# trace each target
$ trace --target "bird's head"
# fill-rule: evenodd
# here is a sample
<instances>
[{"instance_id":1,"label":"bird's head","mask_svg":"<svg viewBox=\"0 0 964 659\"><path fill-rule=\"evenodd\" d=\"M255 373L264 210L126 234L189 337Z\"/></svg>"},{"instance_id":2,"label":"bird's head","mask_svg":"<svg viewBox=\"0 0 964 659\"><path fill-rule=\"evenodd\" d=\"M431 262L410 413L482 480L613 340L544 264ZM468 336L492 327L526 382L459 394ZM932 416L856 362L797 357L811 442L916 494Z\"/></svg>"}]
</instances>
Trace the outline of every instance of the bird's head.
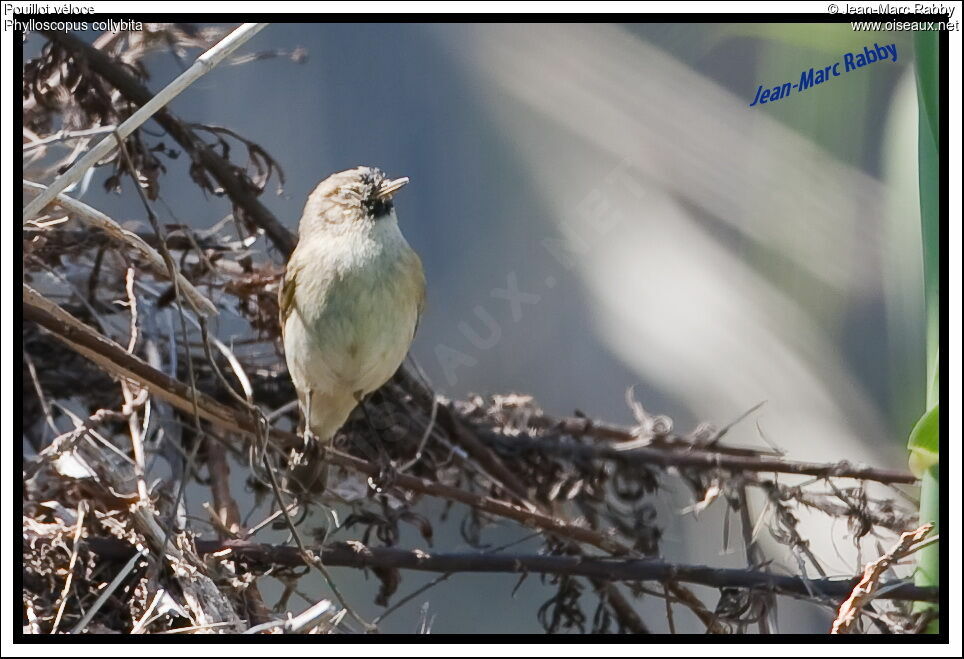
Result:
<instances>
[{"instance_id":1,"label":"bird's head","mask_svg":"<svg viewBox=\"0 0 964 659\"><path fill-rule=\"evenodd\" d=\"M393 195L410 181L407 177L390 179L378 168L361 166L333 174L321 182L310 195L301 223L300 232L317 227L323 230L340 226L346 230L356 230L387 218L394 218Z\"/></svg>"}]
</instances>

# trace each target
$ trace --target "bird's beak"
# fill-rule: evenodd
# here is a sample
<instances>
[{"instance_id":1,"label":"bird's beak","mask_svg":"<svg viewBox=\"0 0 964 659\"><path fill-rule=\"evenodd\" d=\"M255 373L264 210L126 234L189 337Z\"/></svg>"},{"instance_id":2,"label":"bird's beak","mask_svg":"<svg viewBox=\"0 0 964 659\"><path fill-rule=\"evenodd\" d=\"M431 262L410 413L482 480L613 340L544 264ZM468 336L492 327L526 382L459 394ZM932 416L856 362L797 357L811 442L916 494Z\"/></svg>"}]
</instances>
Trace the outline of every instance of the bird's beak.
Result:
<instances>
[{"instance_id":1,"label":"bird's beak","mask_svg":"<svg viewBox=\"0 0 964 659\"><path fill-rule=\"evenodd\" d=\"M402 177L394 180L385 180L381 185L377 193L377 197L382 198L386 198L390 197L409 182L409 177Z\"/></svg>"}]
</instances>

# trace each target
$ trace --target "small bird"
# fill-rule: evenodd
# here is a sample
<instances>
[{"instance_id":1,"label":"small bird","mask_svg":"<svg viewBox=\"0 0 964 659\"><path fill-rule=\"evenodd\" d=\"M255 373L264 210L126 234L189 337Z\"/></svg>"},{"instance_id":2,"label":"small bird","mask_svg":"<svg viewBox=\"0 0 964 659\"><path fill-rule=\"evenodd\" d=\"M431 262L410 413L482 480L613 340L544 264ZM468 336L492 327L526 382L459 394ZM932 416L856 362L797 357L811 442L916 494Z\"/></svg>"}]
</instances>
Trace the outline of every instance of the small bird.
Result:
<instances>
[{"instance_id":1,"label":"small bird","mask_svg":"<svg viewBox=\"0 0 964 659\"><path fill-rule=\"evenodd\" d=\"M380 169L363 166L333 174L321 182L309 196L300 221L298 243L287 264L279 293L280 322L286 361L316 451L308 456L308 468L295 476L314 492L325 490L328 468L323 462L323 451L363 397L380 387L396 372L410 348L425 300L425 279L421 262L400 231L392 198L410 179L389 179Z\"/></svg>"}]
</instances>

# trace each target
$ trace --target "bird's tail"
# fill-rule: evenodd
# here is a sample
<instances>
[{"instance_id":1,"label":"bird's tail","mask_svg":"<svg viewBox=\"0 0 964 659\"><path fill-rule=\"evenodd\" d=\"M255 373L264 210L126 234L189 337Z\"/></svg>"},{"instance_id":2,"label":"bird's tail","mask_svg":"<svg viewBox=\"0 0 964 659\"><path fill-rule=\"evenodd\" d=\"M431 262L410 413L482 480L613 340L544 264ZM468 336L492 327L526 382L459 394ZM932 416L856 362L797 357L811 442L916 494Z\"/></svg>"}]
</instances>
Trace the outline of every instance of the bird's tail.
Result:
<instances>
[{"instance_id":1,"label":"bird's tail","mask_svg":"<svg viewBox=\"0 0 964 659\"><path fill-rule=\"evenodd\" d=\"M325 454L339 428L344 424L356 403L355 398L350 395L337 396L330 394L321 395L314 393L300 400L303 417L310 429L310 433L306 431L304 435L309 443L305 448L305 464L293 470L293 479L302 485L304 491L321 494L327 486L330 469Z\"/></svg>"}]
</instances>

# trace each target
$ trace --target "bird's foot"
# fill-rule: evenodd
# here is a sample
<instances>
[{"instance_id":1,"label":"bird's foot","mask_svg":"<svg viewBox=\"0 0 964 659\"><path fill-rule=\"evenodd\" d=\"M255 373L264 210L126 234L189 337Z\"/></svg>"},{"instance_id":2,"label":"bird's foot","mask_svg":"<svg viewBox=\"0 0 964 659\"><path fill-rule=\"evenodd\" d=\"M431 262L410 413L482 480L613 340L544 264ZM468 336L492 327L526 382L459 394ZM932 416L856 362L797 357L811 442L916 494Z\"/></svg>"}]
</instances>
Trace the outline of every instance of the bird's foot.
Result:
<instances>
[{"instance_id":1,"label":"bird's foot","mask_svg":"<svg viewBox=\"0 0 964 659\"><path fill-rule=\"evenodd\" d=\"M302 434L302 454L308 455L313 450L320 445L319 437L309 429L306 428Z\"/></svg>"},{"instance_id":2,"label":"bird's foot","mask_svg":"<svg viewBox=\"0 0 964 659\"><path fill-rule=\"evenodd\" d=\"M376 473L369 478L368 483L370 488L377 493L384 493L396 483L399 473L394 464L386 453L382 452L376 459L374 463L377 468Z\"/></svg>"}]
</instances>

